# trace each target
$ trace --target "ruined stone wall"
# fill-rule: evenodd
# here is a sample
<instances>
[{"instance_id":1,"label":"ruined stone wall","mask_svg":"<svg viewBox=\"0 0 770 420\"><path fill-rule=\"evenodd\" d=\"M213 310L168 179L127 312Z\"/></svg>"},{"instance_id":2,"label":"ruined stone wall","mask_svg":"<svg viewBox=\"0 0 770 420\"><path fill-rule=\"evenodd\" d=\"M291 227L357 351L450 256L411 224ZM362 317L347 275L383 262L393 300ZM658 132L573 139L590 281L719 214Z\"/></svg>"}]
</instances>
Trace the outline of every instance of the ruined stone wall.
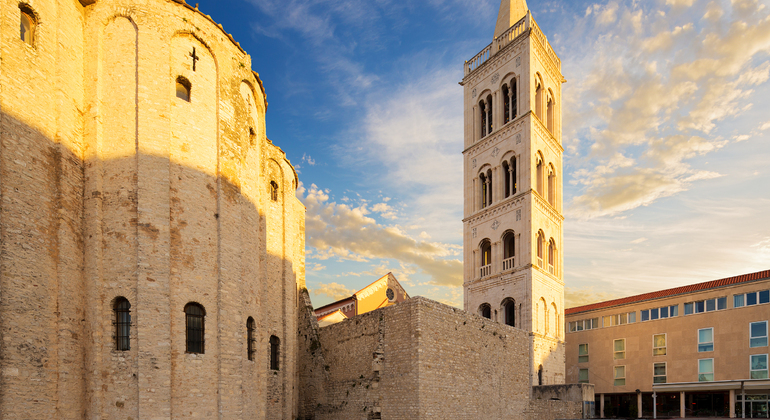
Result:
<instances>
[{"instance_id":1,"label":"ruined stone wall","mask_svg":"<svg viewBox=\"0 0 770 420\"><path fill-rule=\"evenodd\" d=\"M581 417L581 402L570 405L563 401L530 403L530 338L526 332L420 297L416 297L394 306L377 310L318 330L318 343L314 345L311 337L314 326L300 331L300 339L307 332L306 355L299 358L309 361L315 360L314 370L323 362L326 373L315 377L311 382L316 394L311 397L311 389L304 381L299 383L308 403L301 419L446 419L521 419L533 417L537 410L544 412L537 420Z\"/></svg>"},{"instance_id":2,"label":"ruined stone wall","mask_svg":"<svg viewBox=\"0 0 770 420\"><path fill-rule=\"evenodd\" d=\"M297 416L297 296L304 283L304 206L295 198L296 174L282 151L265 137L265 98L260 79L250 70L251 58L210 18L182 2L121 0L74 1L30 0L22 5L33 11L37 25L32 46L19 38L20 3L8 2L0 6L2 24L0 171L0 368L0 418L169 418L292 419ZM192 302L205 308L205 353L186 353L185 305ZM113 303L121 296L131 303L130 351L116 350ZM248 360L246 322L250 316L256 321L256 355ZM269 369L270 336L280 339L279 370ZM190 101L176 97L175 84L180 75L192 84ZM270 181L277 184L277 197L271 195Z\"/></svg>"}]
</instances>

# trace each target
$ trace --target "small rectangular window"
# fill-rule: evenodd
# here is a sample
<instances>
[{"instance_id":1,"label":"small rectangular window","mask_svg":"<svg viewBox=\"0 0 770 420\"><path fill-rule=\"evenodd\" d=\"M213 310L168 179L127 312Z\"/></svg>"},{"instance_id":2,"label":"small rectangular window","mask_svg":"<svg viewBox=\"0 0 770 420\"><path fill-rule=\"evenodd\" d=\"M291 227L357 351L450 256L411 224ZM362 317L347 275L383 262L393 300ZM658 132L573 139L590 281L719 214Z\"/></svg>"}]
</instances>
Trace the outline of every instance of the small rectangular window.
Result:
<instances>
[{"instance_id":1,"label":"small rectangular window","mask_svg":"<svg viewBox=\"0 0 770 420\"><path fill-rule=\"evenodd\" d=\"M750 347L762 347L768 345L768 336L767 321L762 321L758 322L752 322L750 325Z\"/></svg>"},{"instance_id":2,"label":"small rectangular window","mask_svg":"<svg viewBox=\"0 0 770 420\"><path fill-rule=\"evenodd\" d=\"M588 350L588 345L587 343L585 344L579 344L579 352L578 363L586 363L589 361Z\"/></svg>"},{"instance_id":3,"label":"small rectangular window","mask_svg":"<svg viewBox=\"0 0 770 420\"><path fill-rule=\"evenodd\" d=\"M592 329L600 328L599 327L599 318L592 318L591 321Z\"/></svg>"},{"instance_id":4,"label":"small rectangular window","mask_svg":"<svg viewBox=\"0 0 770 420\"><path fill-rule=\"evenodd\" d=\"M653 370L653 383L656 384L666 383L666 362L662 363L654 363Z\"/></svg>"},{"instance_id":5,"label":"small rectangular window","mask_svg":"<svg viewBox=\"0 0 770 420\"><path fill-rule=\"evenodd\" d=\"M613 346L614 350L614 359L616 360L621 359L625 359L625 339L616 339Z\"/></svg>"},{"instance_id":6,"label":"small rectangular window","mask_svg":"<svg viewBox=\"0 0 770 420\"><path fill-rule=\"evenodd\" d=\"M671 317L675 317L678 316L678 305L672 305L674 306L670 306L670 311L669 309L670 315Z\"/></svg>"},{"instance_id":7,"label":"small rectangular window","mask_svg":"<svg viewBox=\"0 0 770 420\"><path fill-rule=\"evenodd\" d=\"M659 317L659 309L657 308L655 308L650 310L650 319L653 320L657 320Z\"/></svg>"},{"instance_id":8,"label":"small rectangular window","mask_svg":"<svg viewBox=\"0 0 770 420\"><path fill-rule=\"evenodd\" d=\"M625 366L615 366L614 369L614 386L621 386L625 385L625 376L626 378Z\"/></svg>"},{"instance_id":9,"label":"small rectangular window","mask_svg":"<svg viewBox=\"0 0 770 420\"><path fill-rule=\"evenodd\" d=\"M650 319L649 310L642 310L641 313L641 321L647 321Z\"/></svg>"},{"instance_id":10,"label":"small rectangular window","mask_svg":"<svg viewBox=\"0 0 770 420\"><path fill-rule=\"evenodd\" d=\"M636 321L636 312L632 312L628 313L628 323L635 323Z\"/></svg>"},{"instance_id":11,"label":"small rectangular window","mask_svg":"<svg viewBox=\"0 0 770 420\"><path fill-rule=\"evenodd\" d=\"M653 356L657 356L666 355L666 334L657 334L653 336Z\"/></svg>"},{"instance_id":12,"label":"small rectangular window","mask_svg":"<svg viewBox=\"0 0 770 420\"><path fill-rule=\"evenodd\" d=\"M713 358L708 359L702 359L698 360L698 382L714 381L714 373Z\"/></svg>"},{"instance_id":13,"label":"small rectangular window","mask_svg":"<svg viewBox=\"0 0 770 420\"><path fill-rule=\"evenodd\" d=\"M723 310L727 308L727 299L726 297L722 297L717 299L717 309L719 310Z\"/></svg>"},{"instance_id":14,"label":"small rectangular window","mask_svg":"<svg viewBox=\"0 0 770 420\"><path fill-rule=\"evenodd\" d=\"M610 316L604 316L602 319L603 327L609 327L612 325L611 320L612 322L612 317Z\"/></svg>"},{"instance_id":15,"label":"small rectangular window","mask_svg":"<svg viewBox=\"0 0 770 420\"><path fill-rule=\"evenodd\" d=\"M576 330L576 322L572 321L574 322L569 322L568 326L569 330L569 332L575 332Z\"/></svg>"},{"instance_id":16,"label":"small rectangular window","mask_svg":"<svg viewBox=\"0 0 770 420\"><path fill-rule=\"evenodd\" d=\"M684 306L684 311L685 315L688 315L693 314L693 303L685 303Z\"/></svg>"},{"instance_id":17,"label":"small rectangular window","mask_svg":"<svg viewBox=\"0 0 770 420\"><path fill-rule=\"evenodd\" d=\"M589 380L588 369L579 369L579 372L578 383L589 383Z\"/></svg>"},{"instance_id":18,"label":"small rectangular window","mask_svg":"<svg viewBox=\"0 0 770 420\"><path fill-rule=\"evenodd\" d=\"M766 290L764 291L760 291L759 294L759 303L762 304L770 302L770 290Z\"/></svg>"},{"instance_id":19,"label":"small rectangular window","mask_svg":"<svg viewBox=\"0 0 770 420\"><path fill-rule=\"evenodd\" d=\"M698 301L693 303L695 303L695 313L703 313L705 310L705 306L704 301Z\"/></svg>"},{"instance_id":20,"label":"small rectangular window","mask_svg":"<svg viewBox=\"0 0 770 420\"><path fill-rule=\"evenodd\" d=\"M734 308L743 307L744 305L744 295L742 294L738 295L734 295Z\"/></svg>"},{"instance_id":21,"label":"small rectangular window","mask_svg":"<svg viewBox=\"0 0 770 420\"><path fill-rule=\"evenodd\" d=\"M706 300L706 311L708 312L716 310L716 303L715 299L708 299L710 300Z\"/></svg>"},{"instance_id":22,"label":"small rectangular window","mask_svg":"<svg viewBox=\"0 0 770 420\"><path fill-rule=\"evenodd\" d=\"M660 308L660 317L661 319L670 317L669 316L669 307L664 307Z\"/></svg>"},{"instance_id":23,"label":"small rectangular window","mask_svg":"<svg viewBox=\"0 0 770 420\"><path fill-rule=\"evenodd\" d=\"M698 329L698 352L708 352L713 351L714 347L713 336L713 328L707 328L703 329Z\"/></svg>"},{"instance_id":24,"label":"small rectangular window","mask_svg":"<svg viewBox=\"0 0 770 420\"><path fill-rule=\"evenodd\" d=\"M767 353L762 355L751 355L750 358L751 379L768 379L768 357Z\"/></svg>"},{"instance_id":25,"label":"small rectangular window","mask_svg":"<svg viewBox=\"0 0 770 420\"><path fill-rule=\"evenodd\" d=\"M584 324L582 320L580 321L576 321L576 331L583 331L584 329Z\"/></svg>"},{"instance_id":26,"label":"small rectangular window","mask_svg":"<svg viewBox=\"0 0 770 420\"><path fill-rule=\"evenodd\" d=\"M757 294L756 292L746 293L746 305L749 306L756 305L757 303Z\"/></svg>"}]
</instances>

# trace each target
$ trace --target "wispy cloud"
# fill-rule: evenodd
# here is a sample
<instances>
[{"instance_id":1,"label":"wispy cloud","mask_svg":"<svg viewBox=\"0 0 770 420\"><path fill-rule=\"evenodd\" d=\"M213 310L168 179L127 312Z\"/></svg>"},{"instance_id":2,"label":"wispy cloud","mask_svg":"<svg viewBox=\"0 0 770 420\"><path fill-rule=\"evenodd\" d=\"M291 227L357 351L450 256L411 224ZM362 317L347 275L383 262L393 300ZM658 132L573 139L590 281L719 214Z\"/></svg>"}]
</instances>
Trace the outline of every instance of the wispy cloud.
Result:
<instances>
[{"instance_id":1,"label":"wispy cloud","mask_svg":"<svg viewBox=\"0 0 770 420\"><path fill-rule=\"evenodd\" d=\"M334 258L355 261L367 261L375 259L393 259L407 265L415 266L431 279L431 284L442 285L455 285L462 284L462 263L453 257L457 251L452 245L416 240L398 227L378 224L373 218L367 216L370 212L366 205L354 206L329 201L329 195L314 185L306 190L302 185L298 190L298 195L307 208L306 223L307 244L314 249L313 258L319 260Z\"/></svg>"},{"instance_id":2,"label":"wispy cloud","mask_svg":"<svg viewBox=\"0 0 770 420\"><path fill-rule=\"evenodd\" d=\"M352 296L355 290L348 289L345 285L332 282L328 284L321 284L317 287L312 290L312 293L317 296L322 295L329 297L335 301Z\"/></svg>"},{"instance_id":3,"label":"wispy cloud","mask_svg":"<svg viewBox=\"0 0 770 420\"><path fill-rule=\"evenodd\" d=\"M674 8L668 13L645 3L619 4L615 1L590 7L586 13L589 24L585 32L573 39L596 39L587 47L573 46L563 61L577 63L577 72L585 75L573 86L565 85L565 105L566 149L573 154L568 163L573 167L572 181L578 192L568 204L568 215L584 218L618 214L688 190L694 182L715 178L722 174L692 165L693 159L721 150L735 138L718 132L717 125L752 108L753 87L767 82L770 72L766 58L770 48L770 18L763 4L753 0L734 1L726 11L719 4L684 0L667 0L666 4Z\"/></svg>"}]
</instances>

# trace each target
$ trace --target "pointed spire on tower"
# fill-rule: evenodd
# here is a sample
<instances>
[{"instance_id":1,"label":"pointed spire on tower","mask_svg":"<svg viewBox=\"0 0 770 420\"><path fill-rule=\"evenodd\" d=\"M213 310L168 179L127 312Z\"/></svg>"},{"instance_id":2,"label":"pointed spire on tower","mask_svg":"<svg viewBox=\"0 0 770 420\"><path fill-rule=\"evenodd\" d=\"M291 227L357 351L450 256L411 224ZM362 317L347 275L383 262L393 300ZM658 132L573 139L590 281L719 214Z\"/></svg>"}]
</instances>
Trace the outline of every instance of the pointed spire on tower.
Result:
<instances>
[{"instance_id":1,"label":"pointed spire on tower","mask_svg":"<svg viewBox=\"0 0 770 420\"><path fill-rule=\"evenodd\" d=\"M494 36L496 38L498 37L516 23L524 17L525 17L528 11L526 0L501 0L501 3L496 24Z\"/></svg>"}]
</instances>

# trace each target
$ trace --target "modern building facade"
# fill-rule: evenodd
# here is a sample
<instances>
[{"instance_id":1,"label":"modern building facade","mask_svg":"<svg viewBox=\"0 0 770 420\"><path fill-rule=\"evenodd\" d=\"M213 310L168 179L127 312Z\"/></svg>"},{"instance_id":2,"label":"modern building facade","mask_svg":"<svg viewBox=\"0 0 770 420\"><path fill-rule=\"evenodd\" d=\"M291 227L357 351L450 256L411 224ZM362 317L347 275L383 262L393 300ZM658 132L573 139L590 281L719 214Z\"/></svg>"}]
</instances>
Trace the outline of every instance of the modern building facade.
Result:
<instances>
[{"instance_id":1,"label":"modern building facade","mask_svg":"<svg viewBox=\"0 0 770 420\"><path fill-rule=\"evenodd\" d=\"M502 0L493 42L465 64L464 96L464 310L531 332L532 357L531 375L534 384L564 384L563 310L564 294L561 248L563 241L562 191L561 86L565 81L561 73L560 61L530 13L524 0Z\"/></svg>"},{"instance_id":2,"label":"modern building facade","mask_svg":"<svg viewBox=\"0 0 770 420\"><path fill-rule=\"evenodd\" d=\"M770 270L567 309L565 314L567 383L594 383L598 412L605 417L658 416L704 416L768 418L768 397L770 390L768 375L768 322L770 318Z\"/></svg>"}]
</instances>

